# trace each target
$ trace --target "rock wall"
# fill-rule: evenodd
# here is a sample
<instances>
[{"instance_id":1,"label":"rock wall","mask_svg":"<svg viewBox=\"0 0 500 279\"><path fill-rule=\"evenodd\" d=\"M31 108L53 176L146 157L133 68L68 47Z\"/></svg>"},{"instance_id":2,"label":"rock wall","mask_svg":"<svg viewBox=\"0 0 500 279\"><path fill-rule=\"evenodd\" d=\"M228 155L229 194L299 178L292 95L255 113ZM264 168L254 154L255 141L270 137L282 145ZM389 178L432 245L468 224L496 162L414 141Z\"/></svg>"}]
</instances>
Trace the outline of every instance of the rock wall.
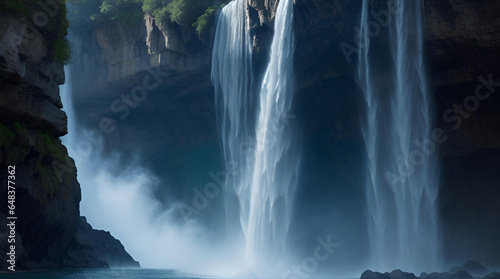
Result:
<instances>
[{"instance_id":1,"label":"rock wall","mask_svg":"<svg viewBox=\"0 0 500 279\"><path fill-rule=\"evenodd\" d=\"M49 57L49 46L42 33L32 22L25 17L20 17L16 14L2 12L0 22L1 41L0 48L0 77L3 81L0 93L2 97L0 101L0 115L7 123L16 120L23 120L28 123L30 128L38 128L50 131L52 135L58 137L67 133L67 119L64 113L60 109L62 105L58 92L58 85L64 83L64 73L61 65Z\"/></svg>"},{"instance_id":2,"label":"rock wall","mask_svg":"<svg viewBox=\"0 0 500 279\"><path fill-rule=\"evenodd\" d=\"M425 9L427 25L426 37L429 62L429 78L435 94L437 126L445 130L449 138L440 147L443 160L442 180L439 200L445 257L456 264L463 260L463 255L490 265L497 265L500 261L500 240L497 236L500 232L500 205L498 201L500 194L500 176L498 172L500 159L500 70L496 62L500 60L500 8L495 1L477 1L461 0L459 1L426 1Z\"/></svg>"},{"instance_id":3,"label":"rock wall","mask_svg":"<svg viewBox=\"0 0 500 279\"><path fill-rule=\"evenodd\" d=\"M79 219L80 187L76 177L76 167L59 138L67 133L67 117L63 111L58 86L64 82L65 78L62 64L54 59L52 45L53 31L35 25L26 15L4 9L0 13L0 171L0 183L5 186L0 188L0 218L7 221L7 216L16 216L14 231L4 225L0 226L0 234L1 240L0 251L2 262L6 263L11 244L15 246L16 270L35 269L57 267L103 267L115 264L119 261L124 265L139 266L123 248L119 242L109 235L99 236L103 232L93 231L85 221ZM93 242L96 237L108 239L117 255L101 256L102 246L86 247L77 245L84 236ZM7 197L12 196L7 187L8 166L15 166L14 180L15 186L15 207L11 213ZM77 257L73 257L76 252L82 257L92 257L94 262L82 261ZM15 242L7 242L8 237L15 231Z\"/></svg>"},{"instance_id":4,"label":"rock wall","mask_svg":"<svg viewBox=\"0 0 500 279\"><path fill-rule=\"evenodd\" d=\"M197 72L202 71L210 65L211 52L209 47L199 40L193 30L176 24L167 22L163 25L157 25L151 16L146 15L134 25L125 27L119 22L109 21L101 24L94 30L81 32L76 29L70 36L73 46L73 66L82 71L72 85L78 92L74 94L77 100L95 96L115 85L124 82L134 85L128 81L135 76L152 69L161 68L162 72L174 75L181 73ZM92 83L88 83L91 79Z\"/></svg>"}]
</instances>

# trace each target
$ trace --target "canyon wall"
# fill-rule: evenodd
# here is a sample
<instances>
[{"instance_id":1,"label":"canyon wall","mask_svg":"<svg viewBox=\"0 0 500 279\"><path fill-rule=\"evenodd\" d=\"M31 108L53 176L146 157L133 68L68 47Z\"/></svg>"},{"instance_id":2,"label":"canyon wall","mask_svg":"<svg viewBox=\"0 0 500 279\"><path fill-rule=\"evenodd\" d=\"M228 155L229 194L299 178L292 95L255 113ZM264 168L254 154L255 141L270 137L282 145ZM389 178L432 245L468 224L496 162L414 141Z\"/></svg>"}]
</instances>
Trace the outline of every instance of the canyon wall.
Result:
<instances>
[{"instance_id":1,"label":"canyon wall","mask_svg":"<svg viewBox=\"0 0 500 279\"><path fill-rule=\"evenodd\" d=\"M18 217L13 221L16 225L9 227L4 224L0 228L0 251L2 262L6 263L12 253L11 245L15 246L16 270L62 267L104 267L125 265L139 266L124 249L122 245L107 232L94 230L80 217L79 204L81 197L76 168L73 159L69 157L66 149L59 138L67 133L67 116L61 109L62 105L59 93L59 85L64 83L65 77L62 62L56 59L54 40L58 32L67 32L64 26L65 14L64 6L59 6L57 11L62 17L52 15L49 22L44 25L37 22L36 18L12 9L0 10L0 167L2 173L0 180L2 186L0 190L0 217L4 220L13 216ZM7 187L9 174L9 185L15 186L15 193ZM105 247L102 242L111 243Z\"/></svg>"}]
</instances>

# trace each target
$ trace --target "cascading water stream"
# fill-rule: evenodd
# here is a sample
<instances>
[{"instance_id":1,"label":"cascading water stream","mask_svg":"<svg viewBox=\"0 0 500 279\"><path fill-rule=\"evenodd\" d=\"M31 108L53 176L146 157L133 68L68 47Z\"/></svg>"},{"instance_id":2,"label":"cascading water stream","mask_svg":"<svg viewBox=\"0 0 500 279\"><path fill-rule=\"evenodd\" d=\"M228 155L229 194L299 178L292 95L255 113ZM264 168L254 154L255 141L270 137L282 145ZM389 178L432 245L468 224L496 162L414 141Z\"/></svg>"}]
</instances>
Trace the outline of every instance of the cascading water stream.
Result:
<instances>
[{"instance_id":1,"label":"cascading water stream","mask_svg":"<svg viewBox=\"0 0 500 279\"><path fill-rule=\"evenodd\" d=\"M211 79L215 89L215 100L217 108L217 116L224 158L227 169L234 168L235 170L228 175L226 179L225 199L226 203L226 218L229 231L228 235L236 235L241 232L240 215L239 207L246 208L248 201L238 199L249 187L249 169L251 150L246 150L247 146L253 144L250 139L255 137L255 133L252 129L254 114L254 98L252 94L252 44L249 32L249 24L245 13L246 1L242 0L237 0L229 3L221 10L218 16L213 50Z\"/></svg>"},{"instance_id":2,"label":"cascading water stream","mask_svg":"<svg viewBox=\"0 0 500 279\"><path fill-rule=\"evenodd\" d=\"M369 213L368 222L372 253L372 268L380 270L390 270L397 268L412 271L423 271L435 268L437 256L437 230L436 201L438 185L437 166L435 152L436 146L430 139L431 124L430 105L423 61L423 42L422 1L418 0L408 1L398 0L389 22L389 47L393 64L393 68L389 84L382 85L385 71L374 71L373 61L373 45L370 41L369 8L368 1L364 0L361 17L360 48L358 74L360 86L364 92L367 106L366 121L363 130L368 160L367 202ZM384 91L389 91L390 95L386 96Z\"/></svg>"},{"instance_id":3,"label":"cascading water stream","mask_svg":"<svg viewBox=\"0 0 500 279\"><path fill-rule=\"evenodd\" d=\"M270 59L260 87L256 93L252 87L251 44L246 13L246 1L236 0L227 5L219 15L213 55L212 78L216 91L216 103L218 107L218 119L225 159L226 167L237 165L238 171L226 181L226 196L229 214L235 211L239 212L239 220L245 239L245 253L247 265L254 270L261 270L264 264L272 265L271 258L276 259L284 255L285 243L292 207L292 201L296 187L299 159L297 150L291 150L294 144L291 129L287 122L293 96L291 78L293 67L294 40L293 33L293 0L283 0L279 2L275 20L275 32L270 52ZM252 95L258 93L255 106Z\"/></svg>"},{"instance_id":4,"label":"cascading water stream","mask_svg":"<svg viewBox=\"0 0 500 279\"><path fill-rule=\"evenodd\" d=\"M281 121L286 118L290 110L293 95L291 82L293 65L294 39L293 34L293 0L280 1L278 6L275 21L275 32L271 48L270 59L260 91L260 109L256 129L257 142L256 146L250 197L246 252L249 259L254 260L263 252L269 256L283 255L286 236L289 224L293 195L295 191L299 160L292 154L298 150L290 150L292 143L292 136L287 133L289 129L277 129L276 125Z\"/></svg>"}]
</instances>

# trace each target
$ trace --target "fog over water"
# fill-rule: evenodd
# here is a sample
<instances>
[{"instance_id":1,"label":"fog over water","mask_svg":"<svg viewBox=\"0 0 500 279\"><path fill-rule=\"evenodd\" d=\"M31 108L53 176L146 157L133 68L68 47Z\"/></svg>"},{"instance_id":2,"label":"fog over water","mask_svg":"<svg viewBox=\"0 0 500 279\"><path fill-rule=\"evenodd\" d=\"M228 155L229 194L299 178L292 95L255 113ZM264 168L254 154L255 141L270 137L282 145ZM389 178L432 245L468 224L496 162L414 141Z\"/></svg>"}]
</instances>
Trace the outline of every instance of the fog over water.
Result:
<instances>
[{"instance_id":1,"label":"fog over water","mask_svg":"<svg viewBox=\"0 0 500 279\"><path fill-rule=\"evenodd\" d=\"M159 178L147 169L140 166L138 158L129 160L124 165L121 153L115 152L110 156L105 157L101 156L102 146L92 144L87 135L95 135L92 130L86 130L76 124L72 105L71 94L69 89L71 85L69 81L66 85L61 86L61 93L64 109L69 119L69 134L62 139L70 154L77 166L78 178L82 191L82 200L80 204L81 215L86 217L89 223L96 229L103 229L111 232L113 236L120 240L127 250L143 267L156 268L166 268L208 275L232 275L237 272L238 266L228 266L224 264L231 255L233 248L214 244L212 240L207 238L206 228L197 223L196 219L178 219L178 209L181 204L172 204L166 209L154 194L154 190L159 184ZM66 68L66 74L71 70Z\"/></svg>"}]
</instances>

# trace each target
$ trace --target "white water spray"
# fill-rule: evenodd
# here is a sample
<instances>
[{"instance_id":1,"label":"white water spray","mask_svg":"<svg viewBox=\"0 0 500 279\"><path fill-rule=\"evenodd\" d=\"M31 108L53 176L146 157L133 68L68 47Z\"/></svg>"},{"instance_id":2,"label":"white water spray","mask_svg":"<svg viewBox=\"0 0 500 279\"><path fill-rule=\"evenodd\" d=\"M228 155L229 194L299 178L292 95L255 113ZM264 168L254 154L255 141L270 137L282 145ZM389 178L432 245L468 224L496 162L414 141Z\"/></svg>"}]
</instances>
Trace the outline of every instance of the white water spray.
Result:
<instances>
[{"instance_id":1,"label":"white water spray","mask_svg":"<svg viewBox=\"0 0 500 279\"><path fill-rule=\"evenodd\" d=\"M91 134L90 130L85 131L84 127L77 125L74 110L72 98L70 69L66 66L65 71L68 82L60 87L64 110L68 116L69 134L62 138L63 143L68 149L69 154L75 161L78 172L78 180L81 186L82 198L80 205L81 215L86 216L89 223L96 229L107 230L123 244L128 253L145 268L174 269L181 272L220 276L231 276L237 272L239 263L235 259L234 255L229 255L229 248L219 245L215 247L213 241L207 237L206 228L193 219L187 221L179 220L176 214L178 204L174 203L167 208L163 206L154 193L160 182L158 177L140 165L137 159L128 159L129 164L124 164L120 154L115 152L112 156L105 157L101 156L102 146L93 144L84 134ZM234 266L227 266L228 259L232 260Z\"/></svg>"}]
</instances>

